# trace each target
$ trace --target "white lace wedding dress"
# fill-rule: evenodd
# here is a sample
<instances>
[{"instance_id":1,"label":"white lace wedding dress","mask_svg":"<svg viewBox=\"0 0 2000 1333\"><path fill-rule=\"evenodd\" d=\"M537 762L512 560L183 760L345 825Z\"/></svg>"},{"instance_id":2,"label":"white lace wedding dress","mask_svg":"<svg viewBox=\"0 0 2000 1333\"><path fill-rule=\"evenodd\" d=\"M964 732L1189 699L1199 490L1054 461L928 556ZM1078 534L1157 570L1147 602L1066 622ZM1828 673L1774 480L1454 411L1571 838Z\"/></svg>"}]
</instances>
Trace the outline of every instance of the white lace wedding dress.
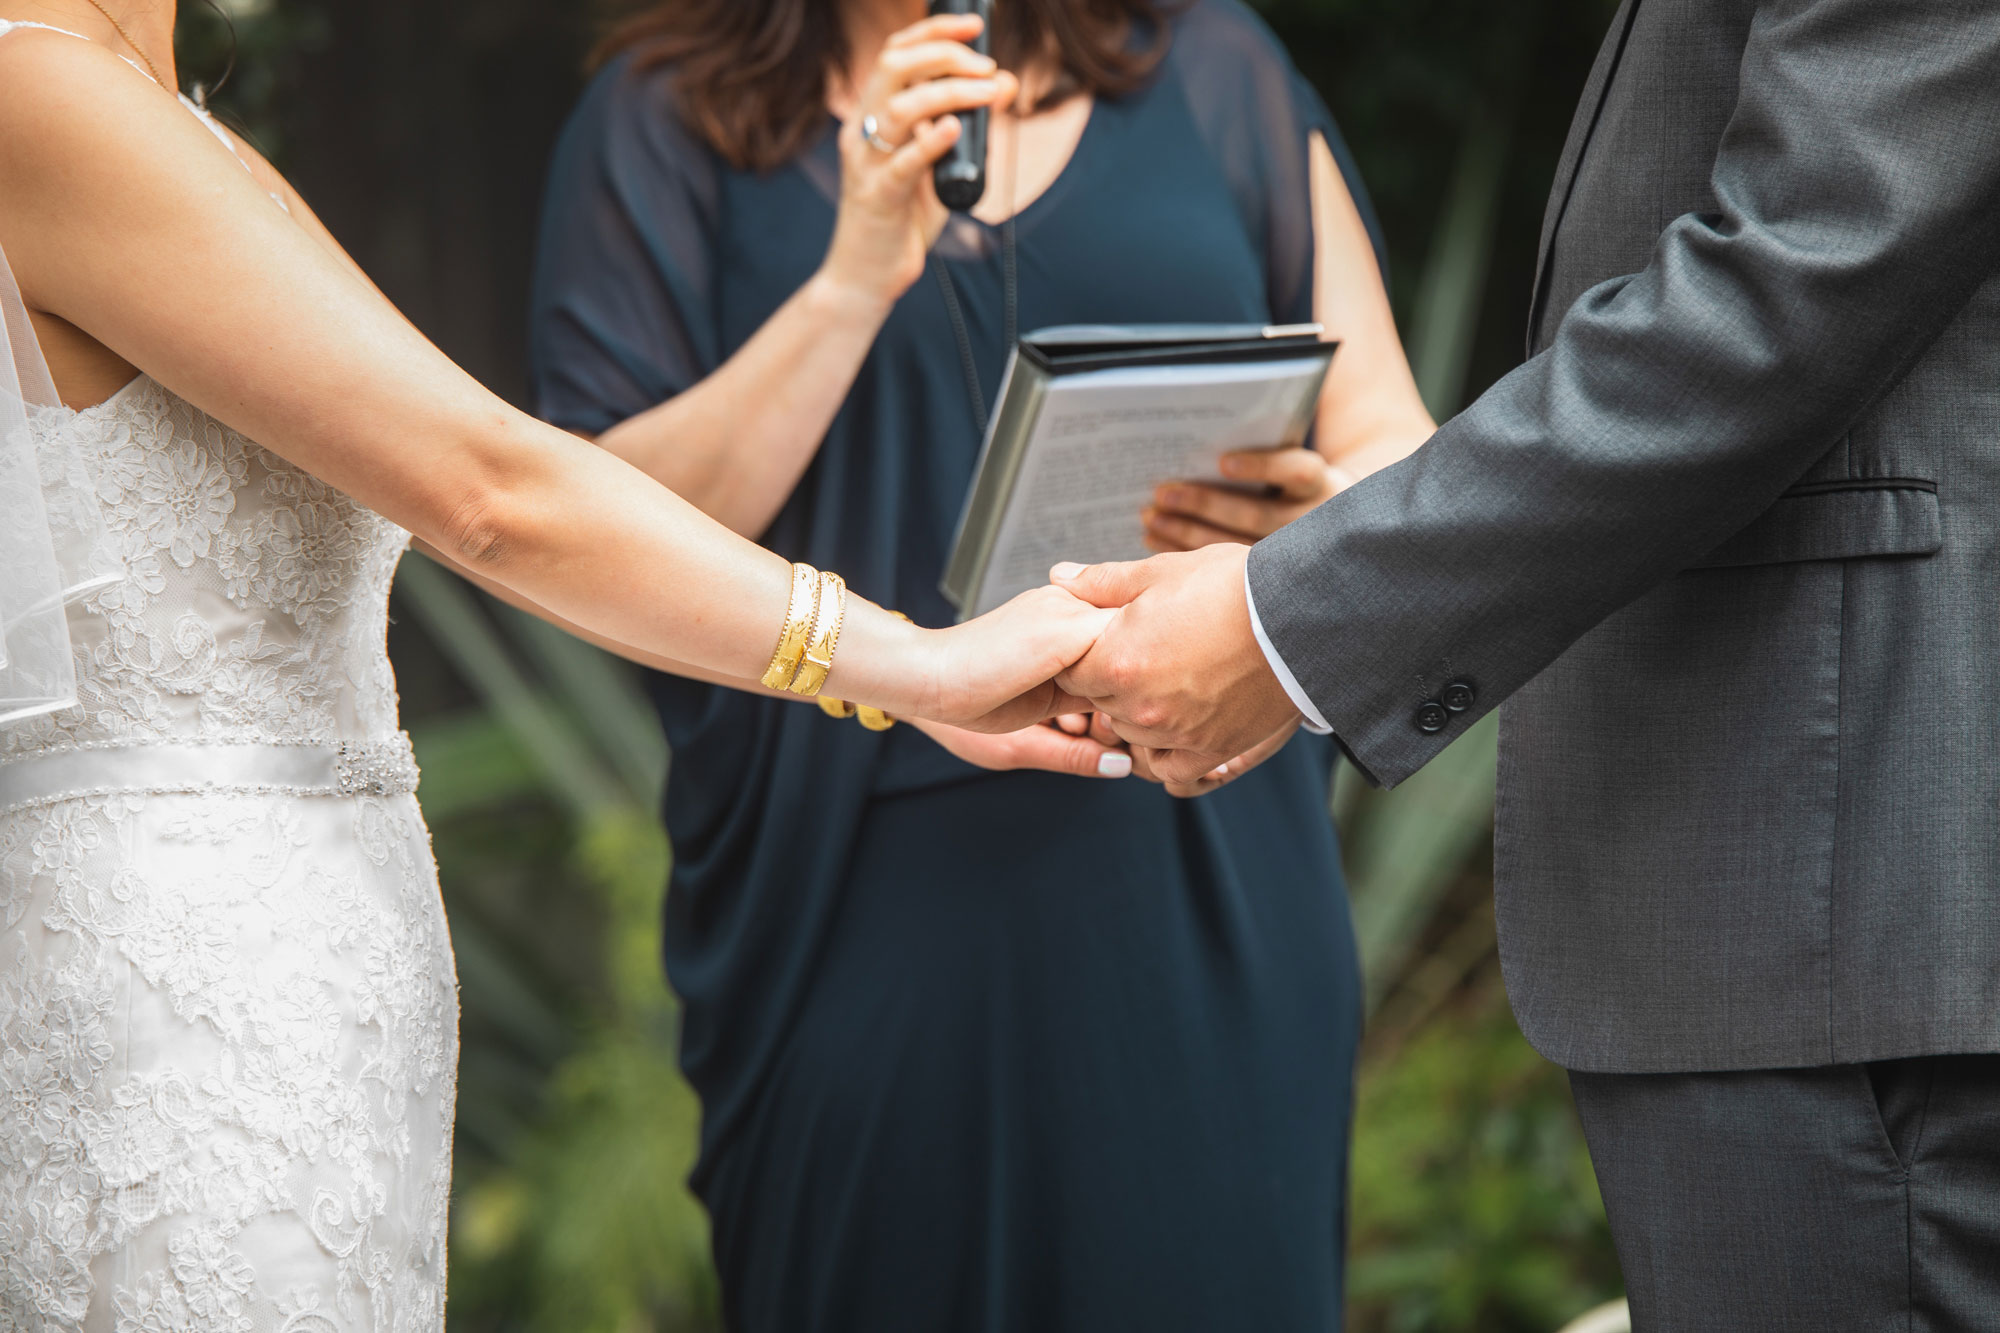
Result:
<instances>
[{"instance_id":1,"label":"white lace wedding dress","mask_svg":"<svg viewBox=\"0 0 2000 1333\"><path fill-rule=\"evenodd\" d=\"M437 1333L441 1329L458 1021L453 961L385 644L387 591L408 535L142 377L96 408L31 407L31 434L46 468L80 457L90 474L125 574L68 609L80 706L0 728L0 1330L88 1330L92 1333Z\"/></svg>"}]
</instances>

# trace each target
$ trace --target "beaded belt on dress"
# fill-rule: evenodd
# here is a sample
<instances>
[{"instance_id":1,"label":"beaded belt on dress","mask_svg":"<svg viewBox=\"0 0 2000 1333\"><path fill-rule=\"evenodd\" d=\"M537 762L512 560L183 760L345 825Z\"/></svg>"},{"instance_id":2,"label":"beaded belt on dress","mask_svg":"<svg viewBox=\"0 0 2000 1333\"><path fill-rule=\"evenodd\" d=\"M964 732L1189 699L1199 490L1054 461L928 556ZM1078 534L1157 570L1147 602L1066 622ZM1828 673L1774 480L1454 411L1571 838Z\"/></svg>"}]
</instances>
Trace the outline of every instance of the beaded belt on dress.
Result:
<instances>
[{"instance_id":1,"label":"beaded belt on dress","mask_svg":"<svg viewBox=\"0 0 2000 1333\"><path fill-rule=\"evenodd\" d=\"M255 792L300 796L390 796L415 792L420 776L407 735L402 733L372 742L345 741L333 745L193 742L150 742L84 745L0 762L0 813L80 797L133 793Z\"/></svg>"}]
</instances>

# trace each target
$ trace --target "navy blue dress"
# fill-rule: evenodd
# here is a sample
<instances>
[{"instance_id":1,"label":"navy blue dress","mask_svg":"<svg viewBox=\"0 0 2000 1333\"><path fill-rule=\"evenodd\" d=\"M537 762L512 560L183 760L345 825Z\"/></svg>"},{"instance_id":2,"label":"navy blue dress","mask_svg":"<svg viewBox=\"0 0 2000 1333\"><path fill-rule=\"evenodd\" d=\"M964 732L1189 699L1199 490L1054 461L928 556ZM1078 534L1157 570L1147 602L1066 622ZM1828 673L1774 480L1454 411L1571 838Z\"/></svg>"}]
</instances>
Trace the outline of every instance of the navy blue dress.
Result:
<instances>
[{"instance_id":1,"label":"navy blue dress","mask_svg":"<svg viewBox=\"0 0 2000 1333\"><path fill-rule=\"evenodd\" d=\"M684 1004L683 1065L705 1108L695 1189L709 1209L728 1323L744 1333L1064 1333L1328 1330L1339 1327L1348 1127L1360 1009L1356 956L1326 799L1331 752L1309 736L1214 797L1178 803L1151 785L975 770L907 726L879 735L805 707L659 675L650 683L674 751L666 818L677 850L666 920L666 967ZM596 78L561 142L552 171L534 289L533 354L540 411L555 424L595 434L695 384L731 356L816 269L832 236L839 171L833 126L797 161L765 174L730 169L677 117L672 70L625 60ZM1346 159L1328 115L1263 25L1234 0L1201 0L1175 19L1171 53L1146 89L1096 105L1067 170L1017 218L1020 327L1099 321L1301 321L1312 312L1307 136L1318 129ZM842 572L859 592L934 626L952 622L936 586L981 438L940 286L927 274L890 315L812 466L763 540L778 553ZM960 296L988 403L1003 367L999 230L958 218L937 247Z\"/></svg>"}]
</instances>

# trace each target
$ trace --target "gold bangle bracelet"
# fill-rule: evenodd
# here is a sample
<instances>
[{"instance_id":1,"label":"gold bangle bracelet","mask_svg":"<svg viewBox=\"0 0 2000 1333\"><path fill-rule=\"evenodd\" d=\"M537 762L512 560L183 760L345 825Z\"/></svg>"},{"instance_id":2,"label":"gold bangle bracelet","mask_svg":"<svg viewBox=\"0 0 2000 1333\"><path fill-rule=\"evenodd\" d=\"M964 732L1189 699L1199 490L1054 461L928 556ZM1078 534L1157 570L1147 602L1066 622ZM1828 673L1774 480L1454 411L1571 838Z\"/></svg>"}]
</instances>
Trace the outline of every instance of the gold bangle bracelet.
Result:
<instances>
[{"instance_id":1,"label":"gold bangle bracelet","mask_svg":"<svg viewBox=\"0 0 2000 1333\"><path fill-rule=\"evenodd\" d=\"M784 690L792 685L808 645L817 611L817 599L821 585L820 573L808 564L794 563L792 567L792 585L786 616L773 657L761 679L763 686L773 690Z\"/></svg>"},{"instance_id":2,"label":"gold bangle bracelet","mask_svg":"<svg viewBox=\"0 0 2000 1333\"><path fill-rule=\"evenodd\" d=\"M812 631L804 657L789 688L794 693L804 697L816 696L827 680L834 658L844 618L846 591L844 581L837 573L823 572L820 576L820 584Z\"/></svg>"},{"instance_id":3,"label":"gold bangle bracelet","mask_svg":"<svg viewBox=\"0 0 2000 1333\"><path fill-rule=\"evenodd\" d=\"M839 719L844 719L856 716L858 711L857 706L823 694L816 699L822 711L829 716Z\"/></svg>"}]
</instances>

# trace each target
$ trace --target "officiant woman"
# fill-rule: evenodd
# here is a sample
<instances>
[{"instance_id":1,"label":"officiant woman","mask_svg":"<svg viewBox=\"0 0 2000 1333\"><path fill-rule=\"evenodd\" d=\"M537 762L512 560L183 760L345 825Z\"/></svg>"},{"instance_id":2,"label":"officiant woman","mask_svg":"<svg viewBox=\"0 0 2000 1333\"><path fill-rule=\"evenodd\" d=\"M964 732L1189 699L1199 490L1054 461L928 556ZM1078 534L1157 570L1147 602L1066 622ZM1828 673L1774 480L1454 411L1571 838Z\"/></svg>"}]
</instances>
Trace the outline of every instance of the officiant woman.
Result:
<instances>
[{"instance_id":1,"label":"officiant woman","mask_svg":"<svg viewBox=\"0 0 2000 1333\"><path fill-rule=\"evenodd\" d=\"M675 757L665 814L677 856L667 905L666 966L686 1009L682 1060L705 1111L695 1189L708 1206L728 1325L746 1333L1071 1333L1336 1329L1340 1322L1347 1140L1360 1003L1355 948L1327 805L1330 747L1309 735L1210 798L1180 802L1148 783L997 769L1051 762L1067 737L986 738L901 725L879 732L806 706L657 675L650 681ZM1277 483L1263 501L1194 486L1146 512L1155 546L1253 539L1426 439L1430 429L1395 335L1364 195L1328 113L1262 23L1235 0L998 0L991 65L966 48L977 19L924 19L923 0L670 0L624 25L561 141L550 178L534 290L533 359L540 412L636 464L717 518L787 556L846 571L857 588L929 625L953 619L936 587L1014 331L1077 322L1324 322L1341 341L1312 450L1259 454L1242 475ZM967 108L993 106L987 191L972 215L945 216L928 178Z\"/></svg>"}]
</instances>

